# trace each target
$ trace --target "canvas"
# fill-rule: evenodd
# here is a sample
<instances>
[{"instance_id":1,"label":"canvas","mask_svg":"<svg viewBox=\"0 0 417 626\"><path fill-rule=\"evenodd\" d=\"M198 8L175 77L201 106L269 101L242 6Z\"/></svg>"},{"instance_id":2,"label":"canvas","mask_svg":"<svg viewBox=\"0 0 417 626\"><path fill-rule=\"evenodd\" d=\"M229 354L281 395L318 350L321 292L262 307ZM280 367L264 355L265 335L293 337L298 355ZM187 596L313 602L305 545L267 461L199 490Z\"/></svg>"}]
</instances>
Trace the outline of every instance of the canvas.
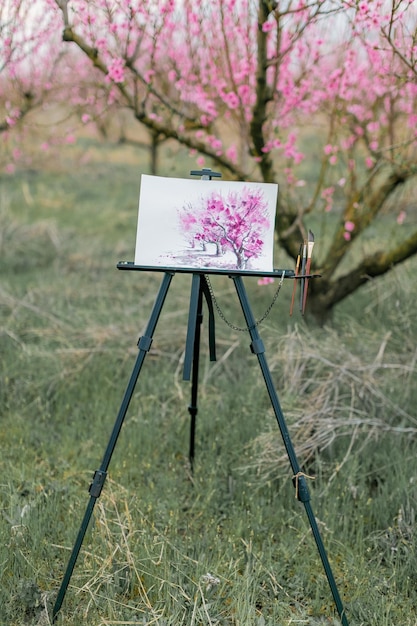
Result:
<instances>
[{"instance_id":1,"label":"canvas","mask_svg":"<svg viewBox=\"0 0 417 626\"><path fill-rule=\"evenodd\" d=\"M277 184L252 183L229 181L182 179L142 175L141 180L135 256L135 265L159 268L163 267L172 268L235 270L251 272L273 272L273 250L275 219L278 188Z\"/></svg>"}]
</instances>

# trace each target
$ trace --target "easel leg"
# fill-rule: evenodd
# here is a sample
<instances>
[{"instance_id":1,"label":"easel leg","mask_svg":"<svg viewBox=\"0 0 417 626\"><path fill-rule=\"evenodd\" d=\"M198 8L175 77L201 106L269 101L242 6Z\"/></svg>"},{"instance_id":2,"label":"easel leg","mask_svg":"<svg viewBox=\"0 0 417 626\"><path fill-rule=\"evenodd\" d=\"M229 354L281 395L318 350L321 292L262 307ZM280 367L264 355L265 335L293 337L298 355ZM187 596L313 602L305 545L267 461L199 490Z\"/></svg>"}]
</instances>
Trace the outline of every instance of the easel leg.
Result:
<instances>
[{"instance_id":1,"label":"easel leg","mask_svg":"<svg viewBox=\"0 0 417 626\"><path fill-rule=\"evenodd\" d=\"M290 437L275 389L265 355L265 349L257 329L254 317L250 308L245 288L241 276L232 276L252 342L251 349L257 357L274 411L294 476L297 497L304 505L320 557L325 571L335 604L343 626L349 626L345 612L324 546L310 502L310 496L305 477L301 471Z\"/></svg>"},{"instance_id":2,"label":"easel leg","mask_svg":"<svg viewBox=\"0 0 417 626\"><path fill-rule=\"evenodd\" d=\"M194 273L192 281L188 327L185 358L183 376L183 380L190 380L191 358L192 355L192 372L191 395L191 401L188 409L190 416L190 428L189 459L190 467L192 472L194 468L195 446L196 418L198 411L198 385L199 367L200 349L201 327L203 318L202 311L202 297L201 276Z\"/></svg>"},{"instance_id":3,"label":"easel leg","mask_svg":"<svg viewBox=\"0 0 417 626\"><path fill-rule=\"evenodd\" d=\"M194 467L195 447L196 418L198 411L198 407L197 403L201 333L201 328L203 320L203 295L205 296L208 307L209 317L209 339L210 361L216 361L214 312L209 289L206 279L203 275L196 273L193 274L191 291L189 312L183 375L183 380L188 381L192 378L191 395L191 400L188 410L191 418L190 425L190 434L189 457L190 467L192 472Z\"/></svg>"},{"instance_id":4,"label":"easel leg","mask_svg":"<svg viewBox=\"0 0 417 626\"><path fill-rule=\"evenodd\" d=\"M151 346L153 334L174 273L167 272L164 277L144 335L140 338L138 343L139 353L121 404L119 412L99 470L96 471L89 489L90 498L67 567L53 610L52 619L54 623L62 605L92 514L97 500L101 493L107 475L107 471L130 403L144 359Z\"/></svg>"}]
</instances>

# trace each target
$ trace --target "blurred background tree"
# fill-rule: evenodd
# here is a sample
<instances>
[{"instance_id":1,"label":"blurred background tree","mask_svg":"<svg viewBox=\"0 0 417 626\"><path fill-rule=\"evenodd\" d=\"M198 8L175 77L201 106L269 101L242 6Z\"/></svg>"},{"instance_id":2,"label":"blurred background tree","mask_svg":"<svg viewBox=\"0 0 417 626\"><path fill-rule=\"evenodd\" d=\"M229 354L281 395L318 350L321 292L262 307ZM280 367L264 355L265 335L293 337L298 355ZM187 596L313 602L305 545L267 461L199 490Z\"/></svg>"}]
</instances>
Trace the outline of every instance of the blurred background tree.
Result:
<instances>
[{"instance_id":1,"label":"blurred background tree","mask_svg":"<svg viewBox=\"0 0 417 626\"><path fill-rule=\"evenodd\" d=\"M277 2L266 0L183 0L179 2L172 0L42 0L36 4L26 0L5 0L0 11L0 128L4 140L3 169L10 171L25 158L25 136L41 118L43 138L39 145L46 150L50 142L75 141L75 132L67 127L63 138L57 128L64 115L107 131L109 121L130 113L131 125L120 127L120 139L134 141L128 134L135 123L148 132L153 174L158 172L157 158L159 142L170 140L188 148L199 164L221 169L225 178L277 182L280 186L276 229L279 245L294 259L309 227L319 230L319 254L312 265L323 277L310 285L309 310L319 323L327 322L335 306L369 280L385 273L417 252L415 189L417 166L417 10L412 0L289 0ZM368 235L378 226L378 243Z\"/></svg>"}]
</instances>

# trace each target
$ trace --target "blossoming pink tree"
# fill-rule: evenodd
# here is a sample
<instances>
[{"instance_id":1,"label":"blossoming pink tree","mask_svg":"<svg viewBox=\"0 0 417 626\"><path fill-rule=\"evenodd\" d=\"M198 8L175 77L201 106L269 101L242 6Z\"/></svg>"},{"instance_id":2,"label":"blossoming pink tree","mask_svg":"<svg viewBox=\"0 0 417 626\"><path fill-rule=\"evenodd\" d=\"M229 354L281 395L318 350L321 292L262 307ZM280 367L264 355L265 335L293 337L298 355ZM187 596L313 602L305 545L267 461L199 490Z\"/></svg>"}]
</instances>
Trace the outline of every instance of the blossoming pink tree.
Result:
<instances>
[{"instance_id":1,"label":"blossoming pink tree","mask_svg":"<svg viewBox=\"0 0 417 626\"><path fill-rule=\"evenodd\" d=\"M318 223L328 224L325 241L316 233L318 256L313 265L323 278L311 283L309 308L324 323L335 305L371 278L381 275L417 252L417 234L407 193L416 175L417 122L416 39L416 6L411 0L265 0L148 0L44 0L56 36L57 29L63 34L64 46L84 56L85 62L78 81L77 106L85 117L98 115L96 105L129 108L137 122L148 129L155 138L167 138L188 147L201 166L206 163L222 170L227 178L280 183L277 233L280 244L294 259L309 227ZM382 212L389 213L389 228L395 235L372 250L358 244ZM86 81L89 87L84 93L79 87Z\"/></svg>"},{"instance_id":2,"label":"blossoming pink tree","mask_svg":"<svg viewBox=\"0 0 417 626\"><path fill-rule=\"evenodd\" d=\"M39 116L35 122L34 112L38 114L55 103L57 99L62 99L61 88L65 79L62 61L65 55L57 28L59 23L56 14L44 0L35 3L28 0L3 0L0 4L0 132L1 140L0 167L4 167L7 171L14 171L14 163L25 160L25 142L29 125L33 135ZM38 149L46 148L46 137L43 132L38 144Z\"/></svg>"},{"instance_id":3,"label":"blossoming pink tree","mask_svg":"<svg viewBox=\"0 0 417 626\"><path fill-rule=\"evenodd\" d=\"M76 139L74 134L80 124L102 119L111 107L108 97L110 86L96 83L97 76L91 70L90 64L80 50L62 45L62 18L54 0L3 0L0 4L0 168L12 173L17 165L32 165L41 152L46 154L60 148L63 143L73 143Z\"/></svg>"},{"instance_id":4,"label":"blossoming pink tree","mask_svg":"<svg viewBox=\"0 0 417 626\"><path fill-rule=\"evenodd\" d=\"M214 244L216 248L216 255L221 256L229 249L236 258L236 268L246 270L248 261L252 258L256 258L262 253L264 244L264 236L269 227L268 205L264 198L261 190L252 191L245 187L240 193L234 192L229 192L225 199L218 191L202 198L197 206L189 204L183 207L179 214L182 231L192 246L197 242L205 249L207 244Z\"/></svg>"}]
</instances>

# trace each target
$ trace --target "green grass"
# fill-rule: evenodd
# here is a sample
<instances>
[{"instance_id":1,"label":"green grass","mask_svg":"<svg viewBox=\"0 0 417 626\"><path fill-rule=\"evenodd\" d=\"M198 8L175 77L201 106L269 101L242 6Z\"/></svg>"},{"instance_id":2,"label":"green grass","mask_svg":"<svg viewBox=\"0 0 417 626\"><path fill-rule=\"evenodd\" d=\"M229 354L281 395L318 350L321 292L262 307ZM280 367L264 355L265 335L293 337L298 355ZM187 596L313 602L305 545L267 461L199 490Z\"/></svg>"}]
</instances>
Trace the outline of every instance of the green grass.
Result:
<instances>
[{"instance_id":1,"label":"green grass","mask_svg":"<svg viewBox=\"0 0 417 626\"><path fill-rule=\"evenodd\" d=\"M291 472L248 335L231 329L216 316L217 363L208 362L206 329L203 325L195 474L191 476L187 462L190 386L182 377L190 288L189 276L176 275L173 280L119 440L58 621L69 626L119 624L257 626L338 624L333 603L303 507L294 497ZM143 162L109 160L109 150L83 167L69 162L67 170L21 172L0 182L0 420L0 625L46 624L72 548L87 502L92 473L99 467L137 354L136 342L147 322L162 276L116 271L116 262L133 258L139 173L147 168ZM417 330L413 293L415 263L410 262L362 290L336 311L334 327L309 329L299 317L288 318L291 284L285 284L271 313L259 330L297 453L309 480L312 503L351 626L415 626L417 618L415 515L417 506L415 337ZM244 324L231 280L215 276L212 281L220 306L235 325ZM275 289L246 281L255 316L262 317Z\"/></svg>"}]
</instances>

